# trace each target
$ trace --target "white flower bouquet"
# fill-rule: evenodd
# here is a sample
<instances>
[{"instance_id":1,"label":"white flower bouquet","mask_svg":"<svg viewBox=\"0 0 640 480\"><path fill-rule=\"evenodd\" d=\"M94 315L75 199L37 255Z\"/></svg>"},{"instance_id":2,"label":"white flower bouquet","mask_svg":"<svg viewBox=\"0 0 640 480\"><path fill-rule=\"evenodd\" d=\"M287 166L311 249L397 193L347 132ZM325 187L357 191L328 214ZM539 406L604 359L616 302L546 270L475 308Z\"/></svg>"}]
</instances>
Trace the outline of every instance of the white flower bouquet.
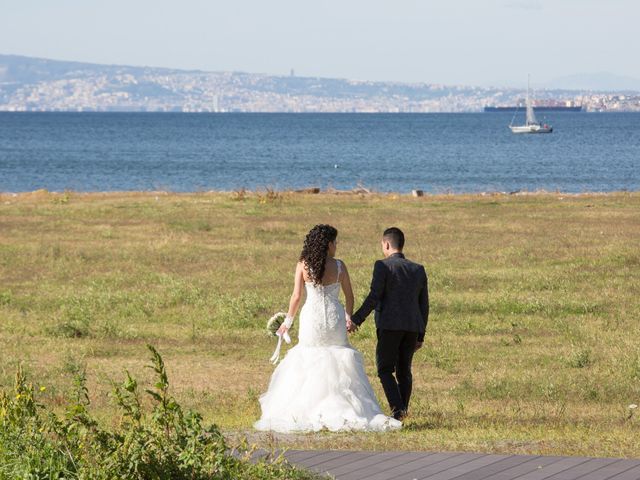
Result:
<instances>
[{"instance_id":1,"label":"white flower bouquet","mask_svg":"<svg viewBox=\"0 0 640 480\"><path fill-rule=\"evenodd\" d=\"M293 321L292 317L289 317L286 313L278 312L271 317L267 322L266 328L269 335L274 336L278 336L278 342L275 351L269 361L273 364L279 363L278 362L283 339L287 344L292 342L287 330L282 335L278 334L278 331L283 324L289 329L292 325Z\"/></svg>"},{"instance_id":2,"label":"white flower bouquet","mask_svg":"<svg viewBox=\"0 0 640 480\"><path fill-rule=\"evenodd\" d=\"M282 312L278 312L271 317L267 322L266 327L267 333L271 336L276 336L278 330L283 323L286 318L286 313Z\"/></svg>"}]
</instances>

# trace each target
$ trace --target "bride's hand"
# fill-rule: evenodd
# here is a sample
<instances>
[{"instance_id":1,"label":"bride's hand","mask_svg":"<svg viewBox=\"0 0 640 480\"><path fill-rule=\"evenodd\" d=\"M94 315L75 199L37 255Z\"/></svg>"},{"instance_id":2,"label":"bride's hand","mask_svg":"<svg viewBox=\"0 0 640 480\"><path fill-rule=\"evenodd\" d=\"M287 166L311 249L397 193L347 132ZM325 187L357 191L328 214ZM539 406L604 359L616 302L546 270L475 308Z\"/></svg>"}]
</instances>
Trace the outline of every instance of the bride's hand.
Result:
<instances>
[{"instance_id":1,"label":"bride's hand","mask_svg":"<svg viewBox=\"0 0 640 480\"><path fill-rule=\"evenodd\" d=\"M284 321L279 328L276 333L277 335L282 336L286 334L288 330L292 327L293 322L293 318L291 315L287 314Z\"/></svg>"},{"instance_id":2,"label":"bride's hand","mask_svg":"<svg viewBox=\"0 0 640 480\"><path fill-rule=\"evenodd\" d=\"M289 329L285 324L282 324L277 331L276 334L280 336L284 335Z\"/></svg>"}]
</instances>

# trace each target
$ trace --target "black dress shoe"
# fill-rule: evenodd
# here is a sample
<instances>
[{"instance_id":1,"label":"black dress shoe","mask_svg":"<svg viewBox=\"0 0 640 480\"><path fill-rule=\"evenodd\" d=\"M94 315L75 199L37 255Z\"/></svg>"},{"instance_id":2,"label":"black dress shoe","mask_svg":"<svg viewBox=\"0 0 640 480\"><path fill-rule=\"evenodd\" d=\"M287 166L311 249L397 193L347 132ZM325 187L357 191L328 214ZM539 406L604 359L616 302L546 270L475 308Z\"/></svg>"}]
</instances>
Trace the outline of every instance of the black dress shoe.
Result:
<instances>
[{"instance_id":1,"label":"black dress shoe","mask_svg":"<svg viewBox=\"0 0 640 480\"><path fill-rule=\"evenodd\" d=\"M403 421L407 416L407 412L408 411L404 410L393 411L393 418L399 421Z\"/></svg>"}]
</instances>

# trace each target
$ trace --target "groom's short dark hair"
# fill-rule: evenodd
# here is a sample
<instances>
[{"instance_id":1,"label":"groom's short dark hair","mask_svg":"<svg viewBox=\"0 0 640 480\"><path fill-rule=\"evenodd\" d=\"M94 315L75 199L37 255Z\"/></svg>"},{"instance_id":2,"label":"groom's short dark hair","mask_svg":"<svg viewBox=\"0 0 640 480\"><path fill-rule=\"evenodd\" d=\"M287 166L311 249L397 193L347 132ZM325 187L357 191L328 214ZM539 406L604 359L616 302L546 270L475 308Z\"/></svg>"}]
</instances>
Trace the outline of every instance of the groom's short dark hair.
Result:
<instances>
[{"instance_id":1,"label":"groom's short dark hair","mask_svg":"<svg viewBox=\"0 0 640 480\"><path fill-rule=\"evenodd\" d=\"M383 239L389 242L391 247L397 250L402 250L404 246L405 240L404 234L399 228L395 227L390 227L384 231L383 235Z\"/></svg>"}]
</instances>

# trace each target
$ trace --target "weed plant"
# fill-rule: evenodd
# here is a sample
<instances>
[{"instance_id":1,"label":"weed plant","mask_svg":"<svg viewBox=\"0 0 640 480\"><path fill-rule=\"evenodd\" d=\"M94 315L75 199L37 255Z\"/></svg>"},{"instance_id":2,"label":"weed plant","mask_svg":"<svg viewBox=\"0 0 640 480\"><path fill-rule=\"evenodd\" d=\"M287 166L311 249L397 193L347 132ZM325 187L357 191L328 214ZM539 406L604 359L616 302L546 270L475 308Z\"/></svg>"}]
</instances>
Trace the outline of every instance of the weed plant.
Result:
<instances>
[{"instance_id":1,"label":"weed plant","mask_svg":"<svg viewBox=\"0 0 640 480\"><path fill-rule=\"evenodd\" d=\"M153 386L141 392L136 379L126 370L124 382L113 385L112 395L119 412L119 424L111 428L101 425L89 412L90 399L84 370L77 372L74 378L75 390L73 398L64 408L64 413L61 417L38 401L38 393L19 367L12 392L0 391L0 479L28 478L33 479L109 479L122 478L131 479L202 480L225 479L312 479L314 475L291 466L281 457L253 462L249 461L252 451L231 451L219 429L214 425L205 425L201 415L194 411L184 409L169 392L169 382L163 359L153 346L148 346L152 356L150 367L153 371L155 379ZM151 405L147 408L142 395L150 397Z\"/></svg>"}]
</instances>

